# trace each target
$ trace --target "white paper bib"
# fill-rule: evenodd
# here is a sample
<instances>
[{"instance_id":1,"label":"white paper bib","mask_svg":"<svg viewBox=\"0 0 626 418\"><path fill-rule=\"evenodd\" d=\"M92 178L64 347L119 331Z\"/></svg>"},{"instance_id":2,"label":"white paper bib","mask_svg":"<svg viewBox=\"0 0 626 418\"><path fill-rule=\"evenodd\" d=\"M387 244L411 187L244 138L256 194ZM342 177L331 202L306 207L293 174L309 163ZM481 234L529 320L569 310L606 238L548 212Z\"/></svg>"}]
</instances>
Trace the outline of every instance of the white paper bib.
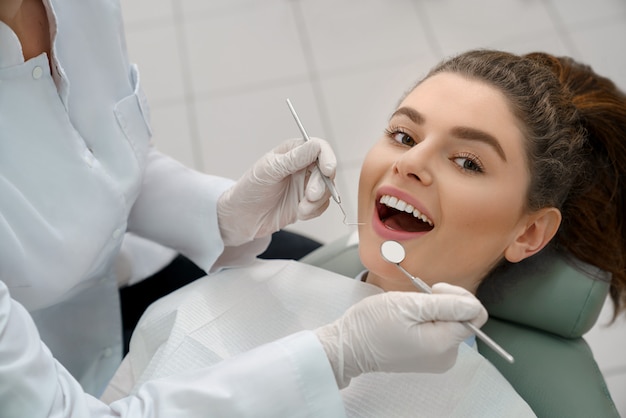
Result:
<instances>
[{"instance_id":1,"label":"white paper bib","mask_svg":"<svg viewBox=\"0 0 626 418\"><path fill-rule=\"evenodd\" d=\"M224 271L198 280L153 304L141 320L133 337L130 353L126 361L135 386L148 380L211 365L262 344L305 329L314 329L336 319L350 306L362 298L381 292L380 288L304 264L291 261L259 261L252 266ZM473 348L462 343L456 365L444 374L393 373L372 373L355 378L342 394L348 416L355 417L534 417L532 410L497 370Z\"/></svg>"}]
</instances>

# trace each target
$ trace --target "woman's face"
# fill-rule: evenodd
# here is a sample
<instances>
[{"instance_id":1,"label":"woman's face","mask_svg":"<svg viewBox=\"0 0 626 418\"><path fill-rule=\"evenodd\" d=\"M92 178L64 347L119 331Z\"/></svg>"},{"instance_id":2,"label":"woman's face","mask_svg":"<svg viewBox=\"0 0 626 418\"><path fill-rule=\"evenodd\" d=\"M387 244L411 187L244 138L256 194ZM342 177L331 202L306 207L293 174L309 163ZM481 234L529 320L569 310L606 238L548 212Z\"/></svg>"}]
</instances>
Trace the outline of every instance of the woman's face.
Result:
<instances>
[{"instance_id":1,"label":"woman's face","mask_svg":"<svg viewBox=\"0 0 626 418\"><path fill-rule=\"evenodd\" d=\"M496 89L486 84L451 73L442 73L426 79L406 97L391 117L386 133L367 154L362 168L359 185L359 222L365 222L359 229L361 259L369 271L367 281L388 290L416 290L396 267L382 259L379 246L388 239L402 243L407 255L401 265L412 274L431 284L445 282L461 286L474 292L481 280L504 256L507 248L526 225L525 201L530 178L525 160L524 139L517 120L510 111L506 98Z\"/></svg>"}]
</instances>

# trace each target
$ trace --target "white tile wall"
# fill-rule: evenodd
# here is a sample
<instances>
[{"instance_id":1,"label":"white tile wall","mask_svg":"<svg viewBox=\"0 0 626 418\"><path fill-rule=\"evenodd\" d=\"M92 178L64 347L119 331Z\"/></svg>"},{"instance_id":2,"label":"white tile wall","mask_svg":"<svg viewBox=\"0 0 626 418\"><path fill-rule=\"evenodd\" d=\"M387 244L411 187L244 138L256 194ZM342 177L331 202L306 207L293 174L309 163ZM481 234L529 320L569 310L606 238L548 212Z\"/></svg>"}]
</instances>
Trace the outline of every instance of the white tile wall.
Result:
<instances>
[{"instance_id":1,"label":"white tile wall","mask_svg":"<svg viewBox=\"0 0 626 418\"><path fill-rule=\"evenodd\" d=\"M383 63L388 66L398 61L402 62L429 51L429 46L424 28L417 23L418 19L415 8L410 0L346 0L340 1L328 0L293 2L296 18L302 27L304 45L310 45L312 58L310 63L321 73L340 70L347 71L362 71L362 69ZM409 43L411 47L410 52L406 50Z\"/></svg>"},{"instance_id":2,"label":"white tile wall","mask_svg":"<svg viewBox=\"0 0 626 418\"><path fill-rule=\"evenodd\" d=\"M216 16L209 14L196 17L186 17L183 30L188 47L190 71L194 88L198 95L223 92L229 90L239 90L260 85L305 79L307 72L305 56L299 41L297 25L293 17L292 5L286 2L268 2L262 6L241 8L229 13L222 13Z\"/></svg>"},{"instance_id":3,"label":"white tile wall","mask_svg":"<svg viewBox=\"0 0 626 418\"><path fill-rule=\"evenodd\" d=\"M202 153L205 166L210 168L224 166L220 173L228 177L237 178L263 154L280 143L282 139L300 137L300 133L286 103L286 98L290 98L310 136L326 137L315 104L315 99L310 84L305 82L300 82L247 91L238 91L232 94L197 100L199 134L202 139ZM228 164L224 164L226 158Z\"/></svg>"},{"instance_id":4,"label":"white tile wall","mask_svg":"<svg viewBox=\"0 0 626 418\"><path fill-rule=\"evenodd\" d=\"M425 14L437 43L440 47L443 54L448 55L472 48L493 46L542 33L549 33L555 31L554 25L543 2L539 0L517 1L513 0L485 0L475 1L453 0L442 0L440 1L417 1L420 11Z\"/></svg>"},{"instance_id":5,"label":"white tile wall","mask_svg":"<svg viewBox=\"0 0 626 418\"><path fill-rule=\"evenodd\" d=\"M130 58L139 64L146 92L152 105L154 140L159 148L201 171L236 178L262 154L288 137L300 136L284 102L290 97L310 135L324 137L332 143L339 161L337 184L352 221L356 212L356 189L360 163L370 145L378 138L393 107L404 91L441 57L469 48L494 47L519 52L538 50L571 55L590 63L598 71L614 79L619 86L626 88L626 56L623 45L626 34L626 3L621 0L437 0L122 0ZM587 336L621 413L626 417L626 357L621 354L626 344L626 320L606 328L602 326L608 307L597 325ZM341 212L334 205L320 218L294 225L290 228L326 243L350 230L341 224Z\"/></svg>"}]
</instances>

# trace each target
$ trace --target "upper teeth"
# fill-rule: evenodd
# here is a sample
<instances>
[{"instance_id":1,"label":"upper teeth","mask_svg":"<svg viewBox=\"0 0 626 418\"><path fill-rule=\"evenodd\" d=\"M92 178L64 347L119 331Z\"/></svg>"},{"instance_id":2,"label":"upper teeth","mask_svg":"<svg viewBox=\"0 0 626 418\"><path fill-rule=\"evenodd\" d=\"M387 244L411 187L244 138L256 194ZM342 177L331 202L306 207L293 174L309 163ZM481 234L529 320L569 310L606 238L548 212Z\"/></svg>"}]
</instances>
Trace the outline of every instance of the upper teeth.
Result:
<instances>
[{"instance_id":1,"label":"upper teeth","mask_svg":"<svg viewBox=\"0 0 626 418\"><path fill-rule=\"evenodd\" d=\"M393 208L400 211L404 211L408 213L412 213L414 217L415 217L433 226L433 222L418 210L411 205L404 201L397 198L398 197L387 195L383 195L380 199L380 203Z\"/></svg>"}]
</instances>

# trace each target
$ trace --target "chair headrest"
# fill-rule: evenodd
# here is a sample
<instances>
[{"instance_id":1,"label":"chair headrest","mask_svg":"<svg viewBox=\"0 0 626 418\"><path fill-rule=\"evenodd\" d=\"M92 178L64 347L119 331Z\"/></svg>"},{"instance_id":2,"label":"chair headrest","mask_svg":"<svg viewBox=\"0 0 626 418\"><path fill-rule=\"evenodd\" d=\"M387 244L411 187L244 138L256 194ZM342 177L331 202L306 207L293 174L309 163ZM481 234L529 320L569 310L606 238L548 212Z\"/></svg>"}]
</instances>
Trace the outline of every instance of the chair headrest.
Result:
<instances>
[{"instance_id":1,"label":"chair headrest","mask_svg":"<svg viewBox=\"0 0 626 418\"><path fill-rule=\"evenodd\" d=\"M504 269L493 274L479 289L478 295L492 317L543 330L567 338L578 338L588 331L596 322L608 294L611 275L606 272L553 249L547 248L539 253L521 262L509 265ZM485 290L493 285L501 291L499 297L484 297Z\"/></svg>"}]
</instances>

